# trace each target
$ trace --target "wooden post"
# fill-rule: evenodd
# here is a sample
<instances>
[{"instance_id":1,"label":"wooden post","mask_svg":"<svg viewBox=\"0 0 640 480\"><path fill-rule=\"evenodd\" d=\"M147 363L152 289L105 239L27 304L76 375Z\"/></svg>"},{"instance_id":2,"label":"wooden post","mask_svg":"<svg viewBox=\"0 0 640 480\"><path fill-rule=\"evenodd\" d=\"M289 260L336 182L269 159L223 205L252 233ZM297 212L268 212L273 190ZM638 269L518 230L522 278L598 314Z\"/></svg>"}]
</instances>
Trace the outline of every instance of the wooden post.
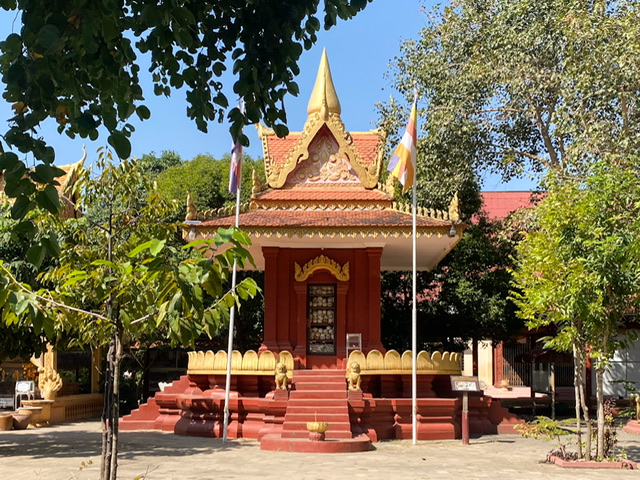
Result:
<instances>
[{"instance_id":1,"label":"wooden post","mask_svg":"<svg viewBox=\"0 0 640 480\"><path fill-rule=\"evenodd\" d=\"M462 413L462 441L463 445L469 445L469 429L468 406L468 392L464 390L463 394Z\"/></svg>"}]
</instances>

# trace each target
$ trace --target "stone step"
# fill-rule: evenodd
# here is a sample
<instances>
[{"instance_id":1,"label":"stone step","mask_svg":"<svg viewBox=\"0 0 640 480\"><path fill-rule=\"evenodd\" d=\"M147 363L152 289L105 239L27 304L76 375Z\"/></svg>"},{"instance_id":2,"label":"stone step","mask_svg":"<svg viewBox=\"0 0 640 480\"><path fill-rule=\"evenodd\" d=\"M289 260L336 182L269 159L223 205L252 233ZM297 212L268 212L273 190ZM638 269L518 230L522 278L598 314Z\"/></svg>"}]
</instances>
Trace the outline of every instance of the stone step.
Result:
<instances>
[{"instance_id":1,"label":"stone step","mask_svg":"<svg viewBox=\"0 0 640 480\"><path fill-rule=\"evenodd\" d=\"M294 390L290 392L290 400L307 399L321 400L328 399L347 399L347 390L342 391L328 390L324 391L316 390L306 390L303 389L299 390Z\"/></svg>"},{"instance_id":2,"label":"stone step","mask_svg":"<svg viewBox=\"0 0 640 480\"><path fill-rule=\"evenodd\" d=\"M289 408L297 408L306 407L310 408L314 407L316 408L320 407L337 409L343 407L348 410L348 405L346 401L346 398L342 399L325 398L321 399L315 398L290 398L288 405L289 405Z\"/></svg>"},{"instance_id":3,"label":"stone step","mask_svg":"<svg viewBox=\"0 0 640 480\"><path fill-rule=\"evenodd\" d=\"M316 370L293 370L293 377L312 377L314 378L331 376L332 375L341 375L344 379L345 370L327 369L318 369Z\"/></svg>"},{"instance_id":4,"label":"stone step","mask_svg":"<svg viewBox=\"0 0 640 480\"><path fill-rule=\"evenodd\" d=\"M321 414L333 414L348 415L349 411L348 406L343 404L339 405L328 406L324 405L319 405L314 402L313 404L297 405L292 405L288 408L287 412L292 412L298 414L312 414L316 413Z\"/></svg>"},{"instance_id":5,"label":"stone step","mask_svg":"<svg viewBox=\"0 0 640 480\"><path fill-rule=\"evenodd\" d=\"M319 381L299 382L295 383L296 390L328 390L347 391L346 383L344 379L340 381Z\"/></svg>"},{"instance_id":6,"label":"stone step","mask_svg":"<svg viewBox=\"0 0 640 480\"><path fill-rule=\"evenodd\" d=\"M285 422L312 422L316 421L329 423L330 427L331 426L340 422L344 422L345 418L344 413L330 413L326 411L302 412L294 411L290 412L288 411L285 416Z\"/></svg>"}]
</instances>

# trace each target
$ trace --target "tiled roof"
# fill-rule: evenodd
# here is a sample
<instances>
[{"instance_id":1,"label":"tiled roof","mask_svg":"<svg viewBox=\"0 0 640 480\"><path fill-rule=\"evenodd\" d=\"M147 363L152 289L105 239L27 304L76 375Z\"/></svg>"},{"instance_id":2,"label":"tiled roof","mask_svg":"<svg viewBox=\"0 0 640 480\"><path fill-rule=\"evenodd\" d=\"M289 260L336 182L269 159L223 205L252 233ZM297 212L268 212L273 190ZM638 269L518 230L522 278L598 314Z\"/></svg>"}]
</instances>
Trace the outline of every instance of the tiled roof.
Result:
<instances>
[{"instance_id":1,"label":"tiled roof","mask_svg":"<svg viewBox=\"0 0 640 480\"><path fill-rule=\"evenodd\" d=\"M273 134L264 136L267 146L267 153L272 163L277 166L280 167L285 164L289 154L301 138L302 134L301 132L293 132L284 138L280 138Z\"/></svg>"},{"instance_id":2,"label":"tiled roof","mask_svg":"<svg viewBox=\"0 0 640 480\"><path fill-rule=\"evenodd\" d=\"M353 133L352 131L351 136L353 140L353 145L360 155L363 164L368 165L372 164L378 156L379 150L382 146L381 143L381 138L377 133L363 132Z\"/></svg>"},{"instance_id":3,"label":"tiled roof","mask_svg":"<svg viewBox=\"0 0 640 480\"><path fill-rule=\"evenodd\" d=\"M317 228L352 227L365 227L369 228L388 227L412 228L412 215L392 210L325 211L309 210L254 210L241 214L239 222L241 228L262 227L290 227L294 228L305 227ZM449 228L452 222L425 217L417 217L417 227L444 227ZM234 216L228 216L205 221L200 224L201 227L228 227L234 223Z\"/></svg>"},{"instance_id":4,"label":"tiled roof","mask_svg":"<svg viewBox=\"0 0 640 480\"><path fill-rule=\"evenodd\" d=\"M267 153L271 162L275 165L279 167L285 164L290 153L298 143L302 135L302 132L291 132L286 138L279 138L275 134L265 135L264 140L267 146ZM378 133L369 132L350 133L353 140L353 145L359 154L364 165L369 165L373 163L377 157L380 146L381 139Z\"/></svg>"},{"instance_id":5,"label":"tiled roof","mask_svg":"<svg viewBox=\"0 0 640 480\"><path fill-rule=\"evenodd\" d=\"M496 220L504 218L510 214L521 208L532 208L540 198L540 194L532 191L506 191L504 192L481 192L483 204L482 208L489 220Z\"/></svg>"}]
</instances>

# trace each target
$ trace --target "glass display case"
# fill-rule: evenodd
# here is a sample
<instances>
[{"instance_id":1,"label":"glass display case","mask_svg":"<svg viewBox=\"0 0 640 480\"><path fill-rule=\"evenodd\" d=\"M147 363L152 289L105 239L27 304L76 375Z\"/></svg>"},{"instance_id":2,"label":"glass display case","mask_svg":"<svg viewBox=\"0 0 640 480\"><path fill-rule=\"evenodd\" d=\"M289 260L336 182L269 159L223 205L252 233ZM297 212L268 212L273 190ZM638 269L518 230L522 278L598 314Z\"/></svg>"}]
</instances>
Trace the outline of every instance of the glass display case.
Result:
<instances>
[{"instance_id":1,"label":"glass display case","mask_svg":"<svg viewBox=\"0 0 640 480\"><path fill-rule=\"evenodd\" d=\"M336 355L335 331L336 315L336 284L308 284L307 307L307 354L317 354Z\"/></svg>"}]
</instances>

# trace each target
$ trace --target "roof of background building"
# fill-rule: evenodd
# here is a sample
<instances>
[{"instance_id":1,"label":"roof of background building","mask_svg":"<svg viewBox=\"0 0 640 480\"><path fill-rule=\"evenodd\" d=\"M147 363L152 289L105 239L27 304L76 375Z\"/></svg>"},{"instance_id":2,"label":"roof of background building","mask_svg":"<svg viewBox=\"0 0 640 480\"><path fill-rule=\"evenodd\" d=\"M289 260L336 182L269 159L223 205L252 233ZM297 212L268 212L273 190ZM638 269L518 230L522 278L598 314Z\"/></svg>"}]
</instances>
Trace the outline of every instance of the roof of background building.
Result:
<instances>
[{"instance_id":1,"label":"roof of background building","mask_svg":"<svg viewBox=\"0 0 640 480\"><path fill-rule=\"evenodd\" d=\"M528 191L495 191L487 192L481 192L483 204L482 209L490 220L496 220L504 218L510 214L521 208L533 208L540 199L540 192Z\"/></svg>"}]
</instances>

